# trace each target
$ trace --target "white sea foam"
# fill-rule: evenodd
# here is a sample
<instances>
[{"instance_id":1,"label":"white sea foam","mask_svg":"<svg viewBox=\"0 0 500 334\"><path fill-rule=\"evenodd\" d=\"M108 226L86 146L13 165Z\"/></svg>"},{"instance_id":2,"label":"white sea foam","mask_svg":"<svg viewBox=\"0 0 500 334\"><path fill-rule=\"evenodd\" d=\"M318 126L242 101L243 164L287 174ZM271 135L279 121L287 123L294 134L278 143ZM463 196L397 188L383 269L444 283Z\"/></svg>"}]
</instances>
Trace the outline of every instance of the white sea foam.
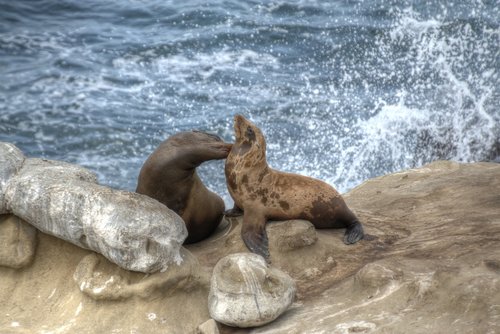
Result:
<instances>
[{"instance_id":1,"label":"white sea foam","mask_svg":"<svg viewBox=\"0 0 500 334\"><path fill-rule=\"evenodd\" d=\"M233 139L232 116L239 112L251 117L265 132L268 143L268 159L272 167L324 179L344 192L370 177L401 169L418 166L436 159L471 161L487 159L498 145L500 129L498 52L499 28L480 20L492 15L484 12L489 5L480 3L466 5L476 20L458 20L454 9L444 4L424 16L425 9L415 6L404 8L392 6L380 29L369 26L371 20L378 23L378 16L367 18L368 29L358 29L353 13L372 4L364 3L345 7L346 13L329 19L321 11L336 13L333 4L299 1L253 6L260 10L258 16L241 17L230 9L223 19L202 29L199 25L166 27L159 24L135 30L108 22L111 31L90 29L90 35L98 35L96 44L84 42L88 27L84 26L67 32L22 30L0 35L0 44L7 53L23 55L18 65L6 66L4 80L0 85L6 92L0 96L0 135L3 140L15 141L27 154L79 163L96 171L101 182L119 188L133 190L142 163L160 142L177 131L200 129L214 132L229 140ZM210 162L200 168L200 174L207 185L225 198L230 206L221 163ZM305 22L308 15L317 15L325 28ZM123 40L112 42L120 32Z\"/></svg>"},{"instance_id":2,"label":"white sea foam","mask_svg":"<svg viewBox=\"0 0 500 334\"><path fill-rule=\"evenodd\" d=\"M388 100L380 99L371 112L372 116L366 119L358 119L354 126L352 138L346 137L340 138L342 151L336 175L327 179L333 183L340 183L342 189L348 189L359 183L364 179L387 172L418 166L436 159L450 159L467 162L480 160L488 157L494 145L500 141L500 113L498 102L494 100L495 84L498 74L496 68L484 68L482 72L477 73L467 68L473 56L486 64L489 56L484 45L494 40L489 32L475 32L468 24L458 28L450 37L449 24L435 19L424 20L410 8L400 12L395 24L388 34L379 39L378 44L383 55L390 57L394 49L401 45L409 50L401 57L393 61L412 65L411 72L407 74L401 73L396 75L409 75L414 77L413 84L400 90ZM393 71L397 72L397 65Z\"/></svg>"}]
</instances>

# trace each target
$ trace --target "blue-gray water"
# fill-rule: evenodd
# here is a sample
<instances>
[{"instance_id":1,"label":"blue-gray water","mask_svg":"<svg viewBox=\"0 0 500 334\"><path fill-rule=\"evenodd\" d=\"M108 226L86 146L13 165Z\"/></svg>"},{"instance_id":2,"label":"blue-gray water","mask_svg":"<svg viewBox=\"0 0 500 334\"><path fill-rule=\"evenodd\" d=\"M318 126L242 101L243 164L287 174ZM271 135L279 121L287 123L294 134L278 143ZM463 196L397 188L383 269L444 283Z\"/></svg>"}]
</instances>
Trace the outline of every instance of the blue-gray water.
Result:
<instances>
[{"instance_id":1,"label":"blue-gray water","mask_svg":"<svg viewBox=\"0 0 500 334\"><path fill-rule=\"evenodd\" d=\"M13 1L0 0L0 140L14 143L30 156L62 160L84 165L97 173L101 183L120 189L134 190L141 164L162 140L180 130L199 129L214 132L229 141L233 139L232 120L234 113L248 115L267 135L269 164L278 169L318 177L345 191L372 177L442 159L461 161L491 160L497 158L500 145L500 7L497 1L245 1L241 0L215 1L81 1L77 0ZM225 185L222 161L203 165L200 172L206 184L230 202Z\"/></svg>"}]
</instances>

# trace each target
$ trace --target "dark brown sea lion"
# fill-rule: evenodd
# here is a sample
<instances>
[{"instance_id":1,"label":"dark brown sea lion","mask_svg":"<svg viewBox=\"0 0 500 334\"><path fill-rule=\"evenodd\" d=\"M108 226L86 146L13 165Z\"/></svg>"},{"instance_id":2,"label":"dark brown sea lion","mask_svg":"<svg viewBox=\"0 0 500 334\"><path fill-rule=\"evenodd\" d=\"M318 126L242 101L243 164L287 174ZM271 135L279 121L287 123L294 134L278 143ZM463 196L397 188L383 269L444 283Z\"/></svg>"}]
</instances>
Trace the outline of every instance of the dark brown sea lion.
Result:
<instances>
[{"instance_id":1,"label":"dark brown sea lion","mask_svg":"<svg viewBox=\"0 0 500 334\"><path fill-rule=\"evenodd\" d=\"M267 220L305 219L313 223L316 228L347 228L344 238L345 244L352 244L363 238L363 229L361 224L353 213L347 206L341 196L334 188L322 181L308 177L274 170L269 167L266 160L266 141L260 129L241 115L236 115L234 119L234 127L236 139L231 151L226 160L225 171L229 192L235 203L235 208L231 211L232 215L243 209L242 238L249 249L253 252L269 258L267 235L265 229Z\"/></svg>"},{"instance_id":2,"label":"dark brown sea lion","mask_svg":"<svg viewBox=\"0 0 500 334\"><path fill-rule=\"evenodd\" d=\"M209 236L215 229L221 221L225 207L222 199L216 194L206 188L196 172L196 168L205 161L226 158L233 144L226 143L216 135L198 131L184 132L173 135L163 142L159 146L148 158L142 167L139 176L136 192L147 195L161 202L181 216L185 223L188 231L188 236L184 243L190 243L197 242Z\"/></svg>"}]
</instances>

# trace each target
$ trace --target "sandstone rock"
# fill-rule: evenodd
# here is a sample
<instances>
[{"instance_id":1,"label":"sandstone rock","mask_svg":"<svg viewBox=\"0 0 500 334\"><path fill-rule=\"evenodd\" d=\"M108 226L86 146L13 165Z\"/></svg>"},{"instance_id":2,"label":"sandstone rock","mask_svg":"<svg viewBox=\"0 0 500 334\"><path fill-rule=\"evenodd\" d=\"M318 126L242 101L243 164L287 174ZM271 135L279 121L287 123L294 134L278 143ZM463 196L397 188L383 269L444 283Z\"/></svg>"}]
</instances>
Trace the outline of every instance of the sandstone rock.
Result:
<instances>
[{"instance_id":1,"label":"sandstone rock","mask_svg":"<svg viewBox=\"0 0 500 334\"><path fill-rule=\"evenodd\" d=\"M197 325L209 319L207 303L209 274L199 276L200 265L186 257L180 267L174 264L164 273L147 274L123 269L100 255L72 244L61 239L39 232L37 250L32 264L19 270L4 267L0 268L0 333L57 333L62 334L85 333L89 334L112 333L139 333L158 334L171 333L176 334L193 333ZM120 278L128 297L115 299L95 298L80 290L80 286L72 278L82 260L89 261L87 256L99 258L93 269L85 272L86 277L96 277L94 288L103 288L111 277ZM181 272L187 275L180 279ZM181 251L181 257L186 255ZM196 275L190 276L190 271Z\"/></svg>"},{"instance_id":2,"label":"sandstone rock","mask_svg":"<svg viewBox=\"0 0 500 334\"><path fill-rule=\"evenodd\" d=\"M390 268L387 266L385 266L381 263L369 263L359 270L354 277L354 286L355 290L360 291L365 290L368 292L375 292L381 290L390 284L396 282L401 281L403 277L403 273L400 269L396 268Z\"/></svg>"},{"instance_id":3,"label":"sandstone rock","mask_svg":"<svg viewBox=\"0 0 500 334\"><path fill-rule=\"evenodd\" d=\"M209 310L213 319L230 326L241 327L251 327L260 326L274 320L286 310L294 300L295 292L295 285L293 279L283 272L275 268L269 267L261 256L249 253L240 253L230 255L220 260L215 267L211 281L209 297Z\"/></svg>"},{"instance_id":4,"label":"sandstone rock","mask_svg":"<svg viewBox=\"0 0 500 334\"><path fill-rule=\"evenodd\" d=\"M343 261L343 266L349 266L349 256L338 256L353 247L346 247L342 241L343 230L316 231L310 222L302 220L292 220L288 221L271 221L266 226L272 265L284 271L294 278L297 288L297 295L300 299L305 294L313 295L324 290L322 286L328 282L337 271L339 261ZM243 217L223 219L217 231L209 238L199 243L184 246L198 257L200 261L211 270L222 257L236 253L249 252L242 240L240 232ZM322 235L324 231L328 233L326 237ZM336 238L341 242L336 242Z\"/></svg>"},{"instance_id":5,"label":"sandstone rock","mask_svg":"<svg viewBox=\"0 0 500 334\"><path fill-rule=\"evenodd\" d=\"M269 238L269 243L274 248L281 252L289 251L313 245L318 239L314 225L308 221L304 220L290 220L288 221L274 222L267 224L267 231Z\"/></svg>"},{"instance_id":6,"label":"sandstone rock","mask_svg":"<svg viewBox=\"0 0 500 334\"><path fill-rule=\"evenodd\" d=\"M36 246L36 229L27 223L15 216L11 215L0 215L0 266L4 266L18 269L30 264L32 261L35 254Z\"/></svg>"},{"instance_id":7,"label":"sandstone rock","mask_svg":"<svg viewBox=\"0 0 500 334\"><path fill-rule=\"evenodd\" d=\"M96 179L94 174L81 167L65 163L38 159L27 159L16 175L9 180L5 194L7 209L42 231L70 242L78 246L96 251L125 269L144 272L153 272L166 269L170 264L181 262L179 250L187 234L185 224L179 216L162 204L148 197L134 193L116 190L96 184Z\"/></svg>"},{"instance_id":8,"label":"sandstone rock","mask_svg":"<svg viewBox=\"0 0 500 334\"><path fill-rule=\"evenodd\" d=\"M123 300L132 297L148 298L160 294L165 291L174 291L187 290L197 285L200 281L199 264L197 259L188 251L182 248L181 251L182 261L182 265L174 265L166 271L152 274L138 282L132 283L128 274L125 270L118 271L110 264L103 263L103 265L99 266L101 262L107 262L100 255L93 253L86 256L81 260L76 269L73 278L82 292L94 300Z\"/></svg>"},{"instance_id":9,"label":"sandstone rock","mask_svg":"<svg viewBox=\"0 0 500 334\"><path fill-rule=\"evenodd\" d=\"M302 300L302 305L276 321L253 332L260 333L313 333L317 332L346 333L500 333L500 302L500 198L500 165L491 163L462 164L451 162L436 162L417 169L400 172L367 181L344 196L348 205L354 209L363 223L368 237L356 246L342 249L335 258L337 265L334 275L329 274L330 285L325 284L323 275L313 280L325 290ZM323 238L335 232L318 230L319 244Z\"/></svg>"},{"instance_id":10,"label":"sandstone rock","mask_svg":"<svg viewBox=\"0 0 500 334\"><path fill-rule=\"evenodd\" d=\"M197 328L195 332L197 334L219 334L220 332L217 325L216 321L212 319L210 319L208 320L199 326Z\"/></svg>"},{"instance_id":11,"label":"sandstone rock","mask_svg":"<svg viewBox=\"0 0 500 334\"><path fill-rule=\"evenodd\" d=\"M9 143L0 142L0 214L8 213L6 206L5 200L4 196L7 185L12 176L16 174L21 167L25 158L22 152L15 146Z\"/></svg>"},{"instance_id":12,"label":"sandstone rock","mask_svg":"<svg viewBox=\"0 0 500 334\"><path fill-rule=\"evenodd\" d=\"M342 241L344 230L316 230L317 241L310 245L281 252L271 241L270 250L273 266L288 273L296 281L297 301L286 312L272 322L256 328L237 329L218 323L220 333L403 333L416 334L439 333L500 333L500 228L500 164L486 163L462 164L450 162L437 162L417 169L405 171L370 180L343 196L364 225L367 238L354 245L344 245ZM226 219L211 238L185 247L198 259L193 272L201 276L181 280L165 287L162 273L148 274L121 269L101 256L93 268L84 272L82 283L95 276L94 287L103 287L112 276L119 277L134 293L128 298L105 300L94 298L71 279L80 263L87 263L92 252L43 233L38 233L37 253L31 265L18 270L0 266L0 333L52 332L57 333L193 333L199 325L210 319L208 300L211 274L216 263L229 254L248 251L241 239L241 219ZM271 222L267 227L269 240L278 240ZM184 270L174 265L169 269Z\"/></svg>"}]
</instances>

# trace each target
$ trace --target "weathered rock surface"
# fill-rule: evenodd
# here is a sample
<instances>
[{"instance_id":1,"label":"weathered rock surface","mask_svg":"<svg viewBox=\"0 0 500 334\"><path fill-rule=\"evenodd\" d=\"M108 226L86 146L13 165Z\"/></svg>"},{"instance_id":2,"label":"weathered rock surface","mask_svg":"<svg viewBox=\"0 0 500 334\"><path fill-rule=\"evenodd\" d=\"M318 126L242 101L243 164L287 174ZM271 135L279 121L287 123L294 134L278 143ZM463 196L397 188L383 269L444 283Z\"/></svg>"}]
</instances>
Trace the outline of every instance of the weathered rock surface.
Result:
<instances>
[{"instance_id":1,"label":"weathered rock surface","mask_svg":"<svg viewBox=\"0 0 500 334\"><path fill-rule=\"evenodd\" d=\"M187 236L185 224L179 216L162 204L146 196L98 185L94 174L82 167L62 162L37 159L25 159L19 169L19 153L11 145L0 143L0 148L8 153L4 163L0 163L0 175L6 180L2 190L2 205L6 212L10 212L23 219L41 231L70 242L78 246L96 251L125 269L149 273L164 270L173 263L179 264L182 259L179 252L183 242Z\"/></svg>"},{"instance_id":2,"label":"weathered rock surface","mask_svg":"<svg viewBox=\"0 0 500 334\"><path fill-rule=\"evenodd\" d=\"M21 167L23 163L25 158L23 154L17 147L10 143L0 142L0 214L8 213L6 206L4 194L8 183L13 175L14 176Z\"/></svg>"},{"instance_id":3,"label":"weathered rock surface","mask_svg":"<svg viewBox=\"0 0 500 334\"><path fill-rule=\"evenodd\" d=\"M208 320L199 326L197 328L195 332L197 334L219 334L220 332L216 321L212 319L210 319Z\"/></svg>"},{"instance_id":4,"label":"weathered rock surface","mask_svg":"<svg viewBox=\"0 0 500 334\"><path fill-rule=\"evenodd\" d=\"M227 325L238 327L251 327L260 326L274 320L286 310L294 300L296 287L293 279L285 273L275 268L268 266L264 258L258 255L249 253L235 253L221 259L214 268L210 288L208 306L212 318Z\"/></svg>"},{"instance_id":5,"label":"weathered rock surface","mask_svg":"<svg viewBox=\"0 0 500 334\"><path fill-rule=\"evenodd\" d=\"M167 291L188 291L202 281L197 259L186 249L181 249L182 264L173 266L164 272L149 276L144 278L140 281L134 283L129 271L123 270L117 271L115 267L106 261L102 261L103 258L94 253L88 255L83 258L77 266L73 276L74 280L82 292L94 300L123 300L133 297L150 298L154 295Z\"/></svg>"},{"instance_id":6,"label":"weathered rock surface","mask_svg":"<svg viewBox=\"0 0 500 334\"><path fill-rule=\"evenodd\" d=\"M192 270L200 267L196 260L186 252L181 251L184 261L180 267L173 263L166 272L150 274L124 270L100 255L44 233L38 233L37 251L31 265L18 269L0 267L0 333L87 333L91 334L110 333L192 333L197 326L209 318L207 303L209 276L198 273L192 276L180 277L180 273L185 273L187 263ZM121 286L113 285L112 278L121 282ZM89 293L90 288L96 289Z\"/></svg>"},{"instance_id":7,"label":"weathered rock surface","mask_svg":"<svg viewBox=\"0 0 500 334\"><path fill-rule=\"evenodd\" d=\"M500 333L500 165L491 163L461 164L450 162L437 162L420 168L369 180L347 194L346 200L365 224L369 240L362 241L358 247L346 248L334 258L337 262L336 272L328 274L331 283L327 286L323 278L316 280L323 288L321 295L309 296L275 322L254 331L258 333L312 333L324 331L331 333ZM320 235L330 232L318 231Z\"/></svg>"},{"instance_id":8,"label":"weathered rock surface","mask_svg":"<svg viewBox=\"0 0 500 334\"><path fill-rule=\"evenodd\" d=\"M14 268L21 268L28 265L32 262L36 248L36 229L30 225L24 222L18 217L11 215L0 215L0 266L4 266Z\"/></svg>"},{"instance_id":9,"label":"weathered rock surface","mask_svg":"<svg viewBox=\"0 0 500 334\"><path fill-rule=\"evenodd\" d=\"M500 164L489 163L461 164L449 162L437 162L423 167L370 180L345 195L346 201L363 222L368 238L348 247L342 243L343 230L316 230L317 242L286 250L278 246L280 241L269 241L272 265L287 273L296 281L297 301L276 320L259 328L239 329L217 324L221 333L319 333L500 333ZM247 251L240 237L241 219L229 219L210 239L186 247L198 260L193 278L180 281L178 289L163 289L159 284L154 292L133 294L126 298L107 300L95 298L80 290L81 283L88 282L101 289L114 274L131 287L162 274L150 275L123 270L100 256L94 267L88 256L93 253L43 233L38 233L38 246L32 265L18 269L0 267L0 333L48 332L65 333L191 333L211 318L208 309L209 279L216 262L229 254ZM295 222L269 223L267 228L269 240L279 240L283 231L278 227L302 224ZM81 261L90 265L78 285L72 278Z\"/></svg>"},{"instance_id":10,"label":"weathered rock surface","mask_svg":"<svg viewBox=\"0 0 500 334\"><path fill-rule=\"evenodd\" d=\"M318 239L314 225L308 221L304 220L291 220L289 221L274 222L268 226L267 230L269 230L271 235L269 241L275 249L282 253L295 250L315 244Z\"/></svg>"}]
</instances>

